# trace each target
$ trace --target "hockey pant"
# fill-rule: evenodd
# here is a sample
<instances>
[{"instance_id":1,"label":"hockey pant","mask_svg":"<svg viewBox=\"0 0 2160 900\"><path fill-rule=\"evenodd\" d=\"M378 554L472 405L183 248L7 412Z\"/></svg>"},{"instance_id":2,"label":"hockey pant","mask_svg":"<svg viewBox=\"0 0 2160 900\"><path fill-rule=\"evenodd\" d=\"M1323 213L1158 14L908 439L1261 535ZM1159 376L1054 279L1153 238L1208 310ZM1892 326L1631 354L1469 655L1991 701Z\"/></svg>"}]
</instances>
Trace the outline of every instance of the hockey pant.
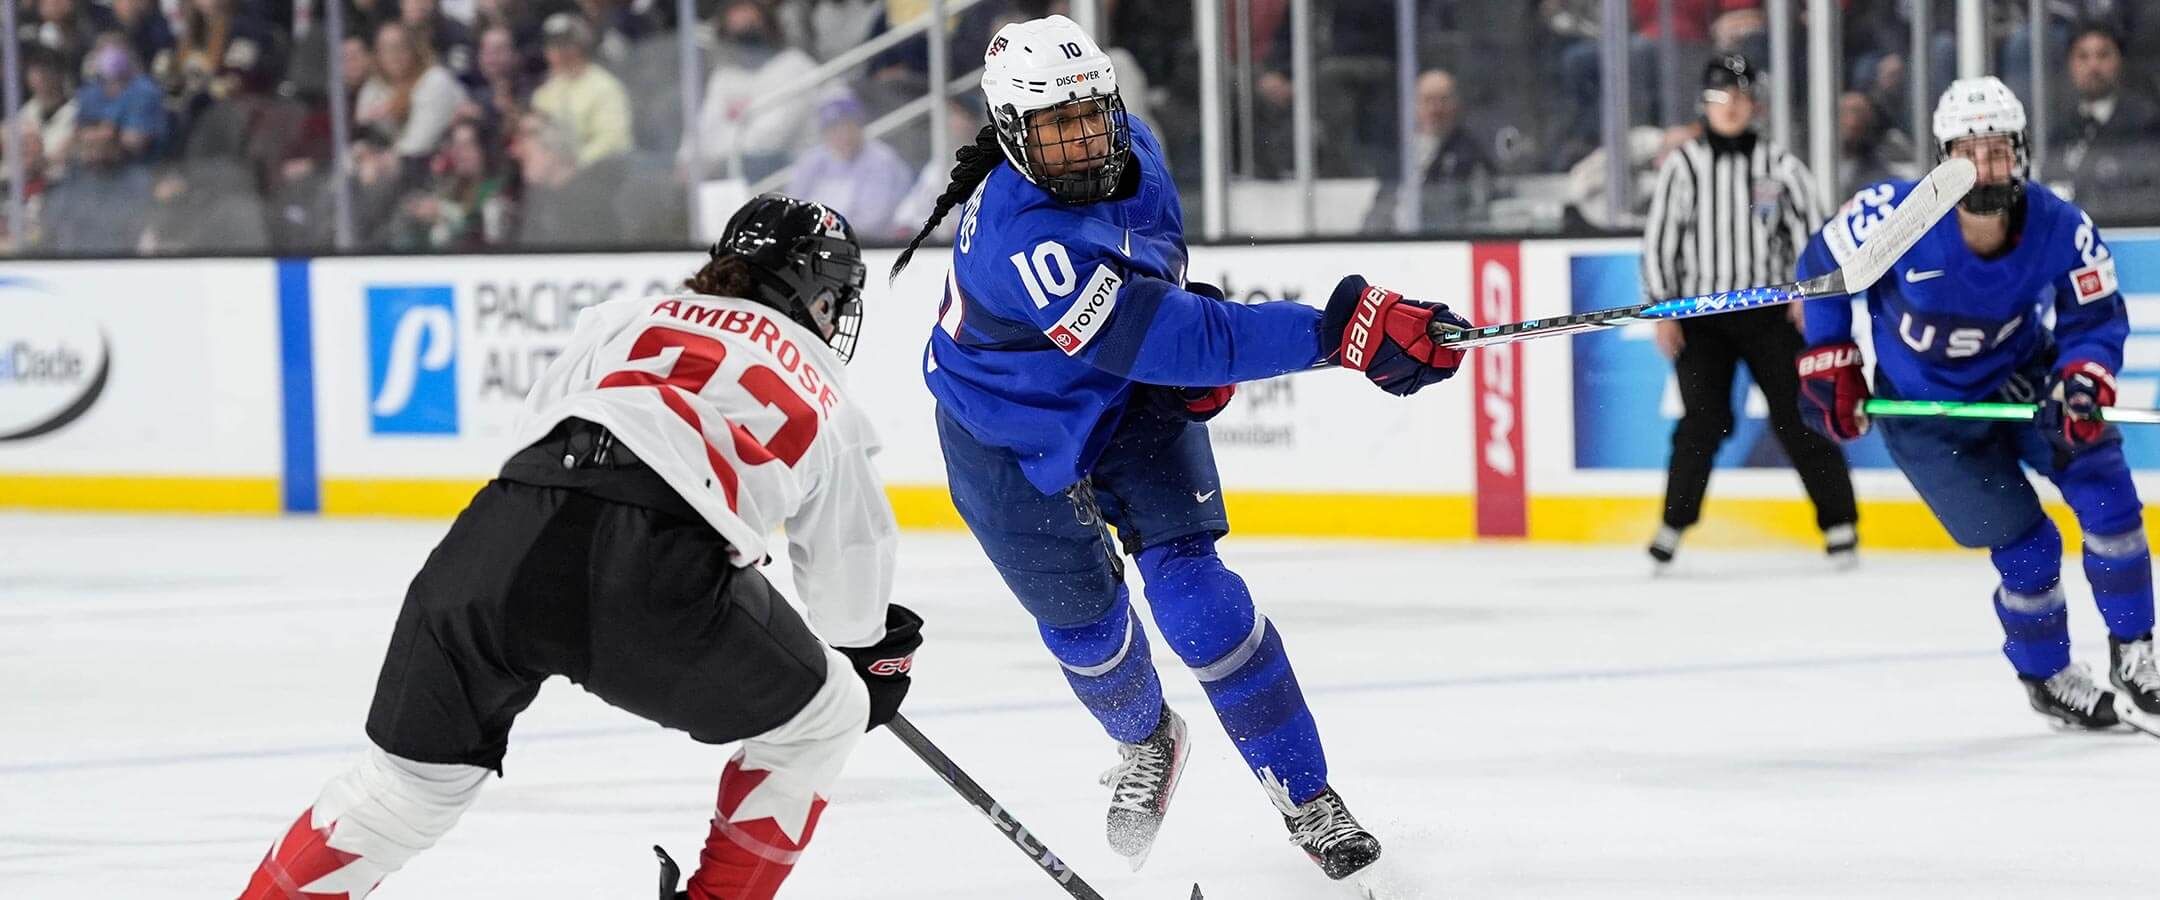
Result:
<instances>
[{"instance_id":1,"label":"hockey pant","mask_svg":"<svg viewBox=\"0 0 2160 900\"><path fill-rule=\"evenodd\" d=\"M1137 563L1157 629L1171 650L1199 680L1226 731L1256 776L1271 772L1301 804L1327 787L1326 764L1317 729L1276 628L1256 609L1245 581L1222 565L1214 540L1229 529L1205 426L1130 409L1088 478L1065 495L1045 495L1026 480L1013 453L982 443L941 411L938 418L952 496L959 512L1005 582L1032 617L1075 694L1115 740L1132 744L1147 737L1161 718L1164 700L1147 633L1132 609L1118 543Z\"/></svg>"},{"instance_id":2,"label":"hockey pant","mask_svg":"<svg viewBox=\"0 0 2160 900\"><path fill-rule=\"evenodd\" d=\"M2114 639L2131 640L2149 635L2154 625L2152 563L2142 522L2142 508L2117 434L2075 454L2060 454L2030 423L1888 418L1878 421L1892 456L1954 540L1964 547L1987 548L2001 579L1992 601L2005 633L2004 652L2020 676L2044 680L2070 663L2068 620L2060 579L2062 535L2045 513L2024 468L2050 478L2073 511L2083 536L2083 569L2103 620Z\"/></svg>"}]
</instances>

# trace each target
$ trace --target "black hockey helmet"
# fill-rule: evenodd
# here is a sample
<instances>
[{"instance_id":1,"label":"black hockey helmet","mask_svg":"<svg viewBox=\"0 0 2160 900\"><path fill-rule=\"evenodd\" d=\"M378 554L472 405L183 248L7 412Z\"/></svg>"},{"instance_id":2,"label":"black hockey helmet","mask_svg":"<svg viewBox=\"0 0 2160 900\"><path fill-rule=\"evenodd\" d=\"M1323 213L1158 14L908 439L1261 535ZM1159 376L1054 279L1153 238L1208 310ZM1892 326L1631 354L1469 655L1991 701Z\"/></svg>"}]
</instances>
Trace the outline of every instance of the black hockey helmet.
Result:
<instances>
[{"instance_id":1,"label":"black hockey helmet","mask_svg":"<svg viewBox=\"0 0 2160 900\"><path fill-rule=\"evenodd\" d=\"M720 240L709 251L714 258L728 253L741 257L750 268L754 296L747 298L777 309L824 338L845 362L852 357L861 322L861 294L866 278L866 267L852 228L838 212L821 204L768 192L749 201L731 217Z\"/></svg>"},{"instance_id":2,"label":"black hockey helmet","mask_svg":"<svg viewBox=\"0 0 2160 900\"><path fill-rule=\"evenodd\" d=\"M1745 56L1735 53L1728 53L1715 56L1705 65L1701 87L1705 91L1721 91L1734 90L1753 95L1759 74L1755 67Z\"/></svg>"}]
</instances>

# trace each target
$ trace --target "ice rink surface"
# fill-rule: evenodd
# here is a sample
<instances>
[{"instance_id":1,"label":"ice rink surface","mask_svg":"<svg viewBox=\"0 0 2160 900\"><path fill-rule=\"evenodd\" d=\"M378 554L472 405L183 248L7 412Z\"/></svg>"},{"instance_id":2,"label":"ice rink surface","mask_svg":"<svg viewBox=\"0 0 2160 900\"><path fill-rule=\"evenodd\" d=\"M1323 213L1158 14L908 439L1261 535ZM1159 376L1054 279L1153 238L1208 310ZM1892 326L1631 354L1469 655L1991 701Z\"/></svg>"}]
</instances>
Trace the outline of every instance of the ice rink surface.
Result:
<instances>
[{"instance_id":1,"label":"ice rink surface","mask_svg":"<svg viewBox=\"0 0 2160 900\"><path fill-rule=\"evenodd\" d=\"M2160 802L2160 743L2144 736L2057 734L2031 712L2000 653L1984 555L1872 555L1856 573L1830 574L1811 553L1691 553L1679 575L1653 581L1635 549L1232 540L1223 548L1284 635L1327 742L1334 784L1386 845L1385 878L1399 897L2148 897ZM0 898L231 898L272 840L358 750L369 693L403 588L444 523L0 515ZM908 535L897 596L929 620L908 710L919 726L1107 897L1185 900L1195 880L1216 900L1340 896L1295 849L1186 674L1166 667L1165 685L1194 728L1194 757L1149 865L1134 875L1104 845L1097 773L1116 761L1113 748L1072 698L1021 612L965 535ZM384 884L376 898L652 898L654 842L694 860L727 752L635 720L556 680L514 732L506 771L444 841ZM807 898L1051 898L1064 896L890 736L872 734L854 760L786 896ZM2105 667L2104 638L2073 558L2067 566L2077 658Z\"/></svg>"}]
</instances>

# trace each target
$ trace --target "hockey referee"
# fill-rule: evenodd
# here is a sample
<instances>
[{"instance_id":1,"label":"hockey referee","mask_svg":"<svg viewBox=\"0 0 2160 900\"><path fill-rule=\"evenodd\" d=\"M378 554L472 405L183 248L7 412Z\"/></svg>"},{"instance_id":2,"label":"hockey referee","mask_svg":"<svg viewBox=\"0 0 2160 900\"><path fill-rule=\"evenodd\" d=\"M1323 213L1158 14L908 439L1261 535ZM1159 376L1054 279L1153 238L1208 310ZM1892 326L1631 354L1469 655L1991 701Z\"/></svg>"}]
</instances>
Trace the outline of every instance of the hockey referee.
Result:
<instances>
[{"instance_id":1,"label":"hockey referee","mask_svg":"<svg viewBox=\"0 0 2160 900\"><path fill-rule=\"evenodd\" d=\"M1753 124L1757 70L1742 56L1725 54L1710 61L1704 71L1702 101L1703 134L1668 156L1659 173L1644 239L1642 282L1649 301L1791 281L1797 256L1826 216L1803 162L1757 132ZM1674 363L1684 411L1673 433L1662 522L1648 550L1661 571L1672 561L1685 531L1697 522L1716 453L1734 428L1733 383L1737 365L1744 360L1767 401L1773 431L1797 470L1814 505L1829 557L1842 568L1856 562L1856 508L1848 465L1838 445L1808 429L1798 414L1794 359L1803 349L1795 304L1656 324L1656 346Z\"/></svg>"}]
</instances>

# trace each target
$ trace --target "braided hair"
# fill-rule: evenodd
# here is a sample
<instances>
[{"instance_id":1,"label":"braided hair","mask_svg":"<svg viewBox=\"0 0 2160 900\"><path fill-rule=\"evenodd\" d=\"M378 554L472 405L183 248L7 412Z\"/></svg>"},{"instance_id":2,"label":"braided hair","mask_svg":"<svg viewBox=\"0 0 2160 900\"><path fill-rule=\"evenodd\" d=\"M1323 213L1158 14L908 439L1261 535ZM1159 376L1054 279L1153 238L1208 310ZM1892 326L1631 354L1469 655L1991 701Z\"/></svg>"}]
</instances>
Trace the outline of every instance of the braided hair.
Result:
<instances>
[{"instance_id":1,"label":"braided hair","mask_svg":"<svg viewBox=\"0 0 2160 900\"><path fill-rule=\"evenodd\" d=\"M937 198L930 216L900 255L890 271L889 278L896 278L909 262L916 250L938 225L952 208L971 195L976 189L1004 160L995 125L985 125L977 134L974 143L959 148L955 155L956 163L952 169L948 186Z\"/></svg>"}]
</instances>

